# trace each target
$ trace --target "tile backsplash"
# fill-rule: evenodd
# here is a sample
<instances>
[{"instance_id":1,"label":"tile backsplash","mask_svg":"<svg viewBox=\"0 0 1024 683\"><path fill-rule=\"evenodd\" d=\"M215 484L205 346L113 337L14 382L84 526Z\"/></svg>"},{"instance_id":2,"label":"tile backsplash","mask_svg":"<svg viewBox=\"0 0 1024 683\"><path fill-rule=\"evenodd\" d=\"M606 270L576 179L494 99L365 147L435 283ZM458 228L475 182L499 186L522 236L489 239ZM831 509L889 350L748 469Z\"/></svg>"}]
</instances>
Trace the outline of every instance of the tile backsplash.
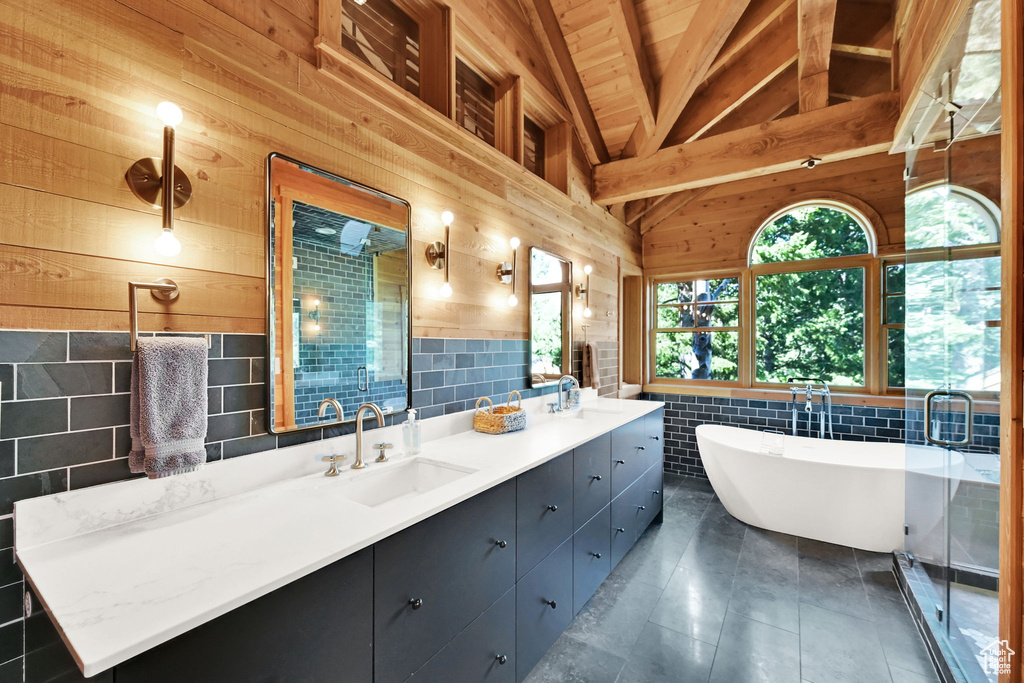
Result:
<instances>
[{"instance_id":1,"label":"tile backsplash","mask_svg":"<svg viewBox=\"0 0 1024 683\"><path fill-rule=\"evenodd\" d=\"M126 459L131 446L128 427L131 357L127 332L26 331L0 330L0 599L0 681L76 680L81 677L50 621L26 586L14 561L12 509L16 500L131 478ZM352 432L353 423L282 435L269 434L266 428L265 399L267 367L265 335L212 334L209 367L207 456L211 462ZM503 403L512 389L521 391L524 399L555 389L527 390L528 342L524 340L492 340L416 338L412 340L413 364L411 375L413 404L424 418L470 409L481 394ZM599 342L600 394L612 396L617 389L617 354L615 342ZM387 425L404 420L402 412L385 416ZM32 615L25 619L25 593L33 605ZM578 357L573 366L579 376Z\"/></svg>"}]
</instances>

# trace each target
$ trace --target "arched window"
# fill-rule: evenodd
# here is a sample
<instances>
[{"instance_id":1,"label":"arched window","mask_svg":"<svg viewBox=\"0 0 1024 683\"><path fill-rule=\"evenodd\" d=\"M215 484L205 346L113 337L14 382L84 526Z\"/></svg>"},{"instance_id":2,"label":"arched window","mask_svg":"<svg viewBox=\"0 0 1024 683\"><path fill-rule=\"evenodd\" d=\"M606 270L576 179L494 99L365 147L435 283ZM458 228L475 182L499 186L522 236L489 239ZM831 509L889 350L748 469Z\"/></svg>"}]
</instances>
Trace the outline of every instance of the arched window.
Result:
<instances>
[{"instance_id":1,"label":"arched window","mask_svg":"<svg viewBox=\"0 0 1024 683\"><path fill-rule=\"evenodd\" d=\"M765 383L785 383L794 377L812 378L844 386L864 386L865 379L865 293L868 270L875 247L874 233L865 217L851 207L833 202L807 202L788 207L770 217L755 234L750 247L750 261L754 287L754 381Z\"/></svg>"},{"instance_id":2,"label":"arched window","mask_svg":"<svg viewBox=\"0 0 1024 683\"><path fill-rule=\"evenodd\" d=\"M908 250L969 246L999 243L1000 212L997 206L988 198L973 190L950 184L935 184L918 189L906 195L906 245Z\"/></svg>"}]
</instances>

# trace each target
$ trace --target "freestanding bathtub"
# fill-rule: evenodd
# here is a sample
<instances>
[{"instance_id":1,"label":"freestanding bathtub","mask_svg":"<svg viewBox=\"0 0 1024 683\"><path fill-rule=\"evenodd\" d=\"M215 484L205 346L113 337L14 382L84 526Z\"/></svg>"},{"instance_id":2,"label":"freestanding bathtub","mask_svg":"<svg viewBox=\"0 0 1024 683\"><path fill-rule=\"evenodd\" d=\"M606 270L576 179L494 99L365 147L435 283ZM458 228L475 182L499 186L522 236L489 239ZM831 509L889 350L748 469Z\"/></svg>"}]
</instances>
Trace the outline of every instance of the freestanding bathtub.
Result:
<instances>
[{"instance_id":1,"label":"freestanding bathtub","mask_svg":"<svg viewBox=\"0 0 1024 683\"><path fill-rule=\"evenodd\" d=\"M904 522L912 516L915 534L929 535L933 527L941 521L945 507L942 499L955 493L964 464L961 453L894 443L858 442L786 436L742 428L707 424L696 427L697 441L703 464L714 490L729 513L745 523L770 530L876 552L887 552L904 547ZM915 508L911 516L906 510L907 477L911 478ZM951 482L947 494L946 478Z\"/></svg>"}]
</instances>

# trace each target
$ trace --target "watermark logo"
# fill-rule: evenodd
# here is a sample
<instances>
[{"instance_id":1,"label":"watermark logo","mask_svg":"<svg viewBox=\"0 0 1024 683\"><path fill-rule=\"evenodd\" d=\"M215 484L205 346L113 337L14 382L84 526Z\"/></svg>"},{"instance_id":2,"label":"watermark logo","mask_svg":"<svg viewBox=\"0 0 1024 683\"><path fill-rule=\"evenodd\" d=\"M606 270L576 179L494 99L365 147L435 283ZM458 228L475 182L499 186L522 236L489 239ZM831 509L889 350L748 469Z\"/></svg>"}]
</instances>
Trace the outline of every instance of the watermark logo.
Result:
<instances>
[{"instance_id":1,"label":"watermark logo","mask_svg":"<svg viewBox=\"0 0 1024 683\"><path fill-rule=\"evenodd\" d=\"M1010 673L1011 669L1011 659L1015 652L1008 645L1008 641L996 639L986 647L980 650L979 654L983 670L988 674L1006 675Z\"/></svg>"}]
</instances>

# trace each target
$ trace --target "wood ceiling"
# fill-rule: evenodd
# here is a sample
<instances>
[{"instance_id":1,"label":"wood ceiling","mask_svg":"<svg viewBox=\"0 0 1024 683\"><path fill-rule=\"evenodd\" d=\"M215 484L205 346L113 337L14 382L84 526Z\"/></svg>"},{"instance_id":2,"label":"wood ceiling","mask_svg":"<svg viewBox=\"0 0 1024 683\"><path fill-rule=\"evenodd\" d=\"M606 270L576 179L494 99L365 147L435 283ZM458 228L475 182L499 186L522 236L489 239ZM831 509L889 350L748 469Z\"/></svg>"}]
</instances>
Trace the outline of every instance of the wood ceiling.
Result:
<instances>
[{"instance_id":1,"label":"wood ceiling","mask_svg":"<svg viewBox=\"0 0 1024 683\"><path fill-rule=\"evenodd\" d=\"M893 5L888 0L520 0L555 71L555 75L595 171L598 199L604 194L609 204L625 201L626 221L650 230L653 217L666 216L700 194L700 187L680 191L612 189L621 169L652 169L639 161L667 158L668 147L678 151L689 143L848 102L880 95L893 90ZM877 107L848 110L872 113Z\"/></svg>"}]
</instances>

